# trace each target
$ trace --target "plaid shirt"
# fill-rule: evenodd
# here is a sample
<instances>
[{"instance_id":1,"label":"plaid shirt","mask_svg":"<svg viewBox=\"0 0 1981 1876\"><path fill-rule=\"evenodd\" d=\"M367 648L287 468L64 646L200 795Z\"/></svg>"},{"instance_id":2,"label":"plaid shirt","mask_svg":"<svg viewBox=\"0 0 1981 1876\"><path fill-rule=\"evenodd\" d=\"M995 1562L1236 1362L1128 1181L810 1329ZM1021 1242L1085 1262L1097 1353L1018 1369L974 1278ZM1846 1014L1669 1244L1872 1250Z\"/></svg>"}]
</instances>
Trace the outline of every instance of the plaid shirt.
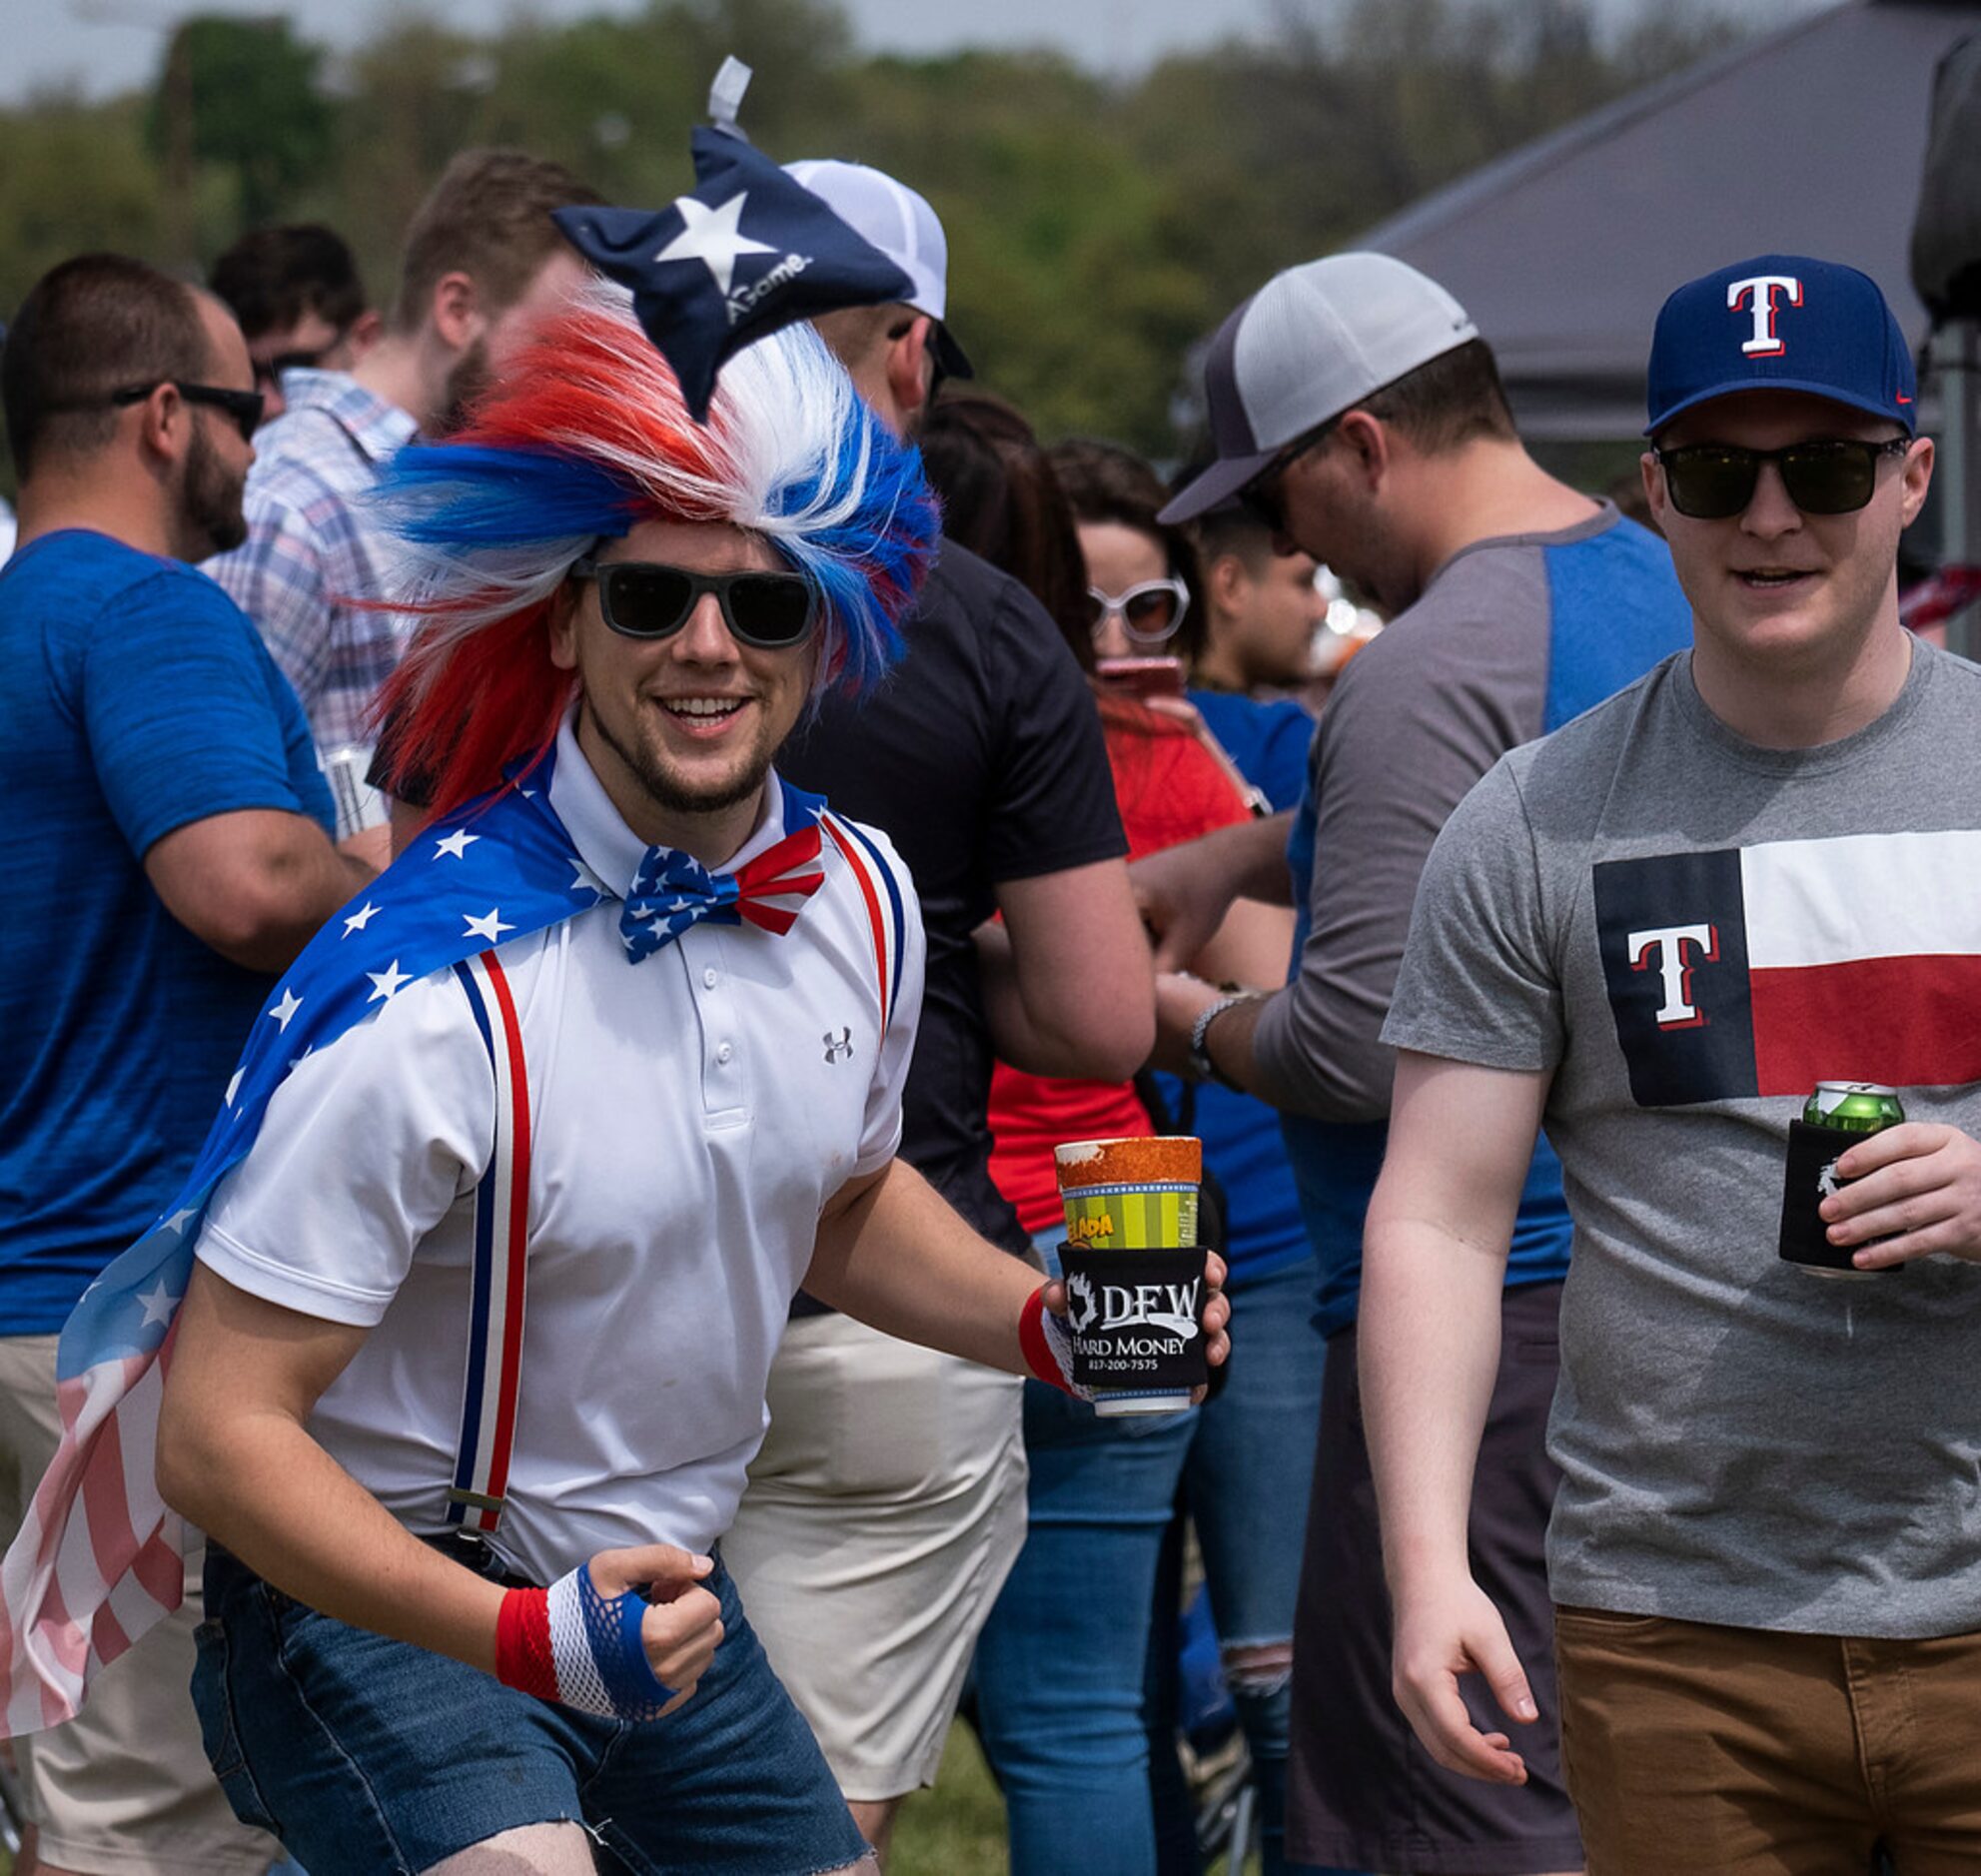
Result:
<instances>
[{"instance_id":1,"label":"plaid shirt","mask_svg":"<svg viewBox=\"0 0 1981 1876\"><path fill-rule=\"evenodd\" d=\"M341 373L298 370L284 375L287 411L258 435L244 502L250 533L242 546L207 562L205 567L252 618L303 704L321 758L342 746L369 742L366 714L382 682L398 664L413 621L351 603L379 592L392 549L362 502L388 459L416 433L416 421Z\"/></svg>"}]
</instances>

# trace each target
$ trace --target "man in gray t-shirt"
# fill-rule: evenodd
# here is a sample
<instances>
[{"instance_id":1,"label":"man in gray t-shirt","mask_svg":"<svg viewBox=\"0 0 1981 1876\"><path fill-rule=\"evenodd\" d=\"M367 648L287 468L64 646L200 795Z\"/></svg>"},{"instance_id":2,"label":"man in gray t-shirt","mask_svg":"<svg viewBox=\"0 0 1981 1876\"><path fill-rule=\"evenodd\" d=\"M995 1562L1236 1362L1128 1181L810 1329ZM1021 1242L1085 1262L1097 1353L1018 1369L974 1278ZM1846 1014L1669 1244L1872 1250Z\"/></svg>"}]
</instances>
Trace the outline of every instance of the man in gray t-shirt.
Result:
<instances>
[{"instance_id":1,"label":"man in gray t-shirt","mask_svg":"<svg viewBox=\"0 0 1981 1876\"><path fill-rule=\"evenodd\" d=\"M1550 1742L1555 1706L1543 1674L1524 1789L1486 1789L1429 1761L1391 1696L1389 1613L1355 1376L1363 1220L1381 1161L1394 1057L1380 1039L1422 867L1442 822L1499 755L1612 695L1689 639L1689 616L1662 542L1544 471L1519 441L1487 346L1449 293L1393 257L1350 252L1286 270L1229 316L1207 358L1206 390L1219 457L1166 510L1186 517L1235 492L1279 531L1381 599L1393 621L1341 677L1316 732L1307 791L1289 838L1258 822L1138 862L1138 883L1165 878L1216 920L1230 861L1263 844L1266 878L1247 872L1247 893L1295 880L1302 935L1292 980L1274 995L1237 996L1176 970L1158 977L1158 1018L1173 1044L1190 1037L1190 1069L1261 1096L1279 1109L1317 1267L1323 1401L1295 1621L1285 1816L1288 1859L1327 1867L1537 1875L1579 1868L1583 1854ZM1474 1469L1472 1536L1479 1567L1502 1585L1501 1607L1529 1655L1552 1653L1541 1543L1556 1476L1543 1450L1555 1323L1570 1237L1557 1160L1534 1141L1502 1292L1484 1304L1524 1359L1501 1375L1489 1413L1495 1436ZM1165 939L1157 960L1191 957L1200 941L1178 937L1176 900L1149 908Z\"/></svg>"},{"instance_id":2,"label":"man in gray t-shirt","mask_svg":"<svg viewBox=\"0 0 1981 1876\"><path fill-rule=\"evenodd\" d=\"M1491 1294L1537 1119L1560 1155L1575 1232L1548 1445L1563 1474L1548 1538L1566 1769L1592 1871L1862 1870L1881 1841L1903 1871L1975 1866L1981 1848L1981 671L1911 641L1896 615L1896 542L1926 497L1933 446L1912 436L1915 388L1904 341L1873 283L1848 268L1770 255L1694 282L1667 301L1652 349L1646 490L1694 612L1694 647L1554 734L1503 757L1449 820L1425 873L1385 1038L1401 1051L1388 1159L1369 1215L1361 1333L1366 1411L1397 1622L1396 1687L1422 1739L1443 1764L1508 1783L1525 1776L1510 1739L1476 1728L1458 1697L1459 1674L1482 1671L1510 1718L1529 1720L1533 1701L1501 1620L1466 1557L1466 1486L1498 1354ZM1877 1277L1824 1283L1779 1256L1788 1127L1819 1080L1891 1084L1909 1121L1842 1154L1815 1232Z\"/></svg>"}]
</instances>

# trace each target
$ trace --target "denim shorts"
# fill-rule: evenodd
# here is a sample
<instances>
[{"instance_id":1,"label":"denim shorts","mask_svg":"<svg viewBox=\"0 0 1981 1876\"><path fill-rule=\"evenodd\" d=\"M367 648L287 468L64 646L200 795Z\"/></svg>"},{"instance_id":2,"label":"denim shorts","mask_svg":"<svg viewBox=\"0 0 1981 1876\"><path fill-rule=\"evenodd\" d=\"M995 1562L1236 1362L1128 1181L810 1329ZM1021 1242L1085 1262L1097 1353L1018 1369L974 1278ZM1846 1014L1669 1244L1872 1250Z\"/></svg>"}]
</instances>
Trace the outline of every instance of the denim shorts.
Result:
<instances>
[{"instance_id":1,"label":"denim shorts","mask_svg":"<svg viewBox=\"0 0 1981 1876\"><path fill-rule=\"evenodd\" d=\"M866 1849L813 1737L770 1668L720 1560L705 1584L719 1599L725 1636L691 1700L664 1719L616 1722L538 1700L455 1659L339 1622L287 1597L226 1552L209 1549L194 1688L207 1754L241 1820L273 1831L314 1876L410 1876L501 1831L551 1821L577 1821L590 1835L600 1870L637 1876L692 1871L708 1876L809 1876L858 1862Z\"/></svg>"}]
</instances>

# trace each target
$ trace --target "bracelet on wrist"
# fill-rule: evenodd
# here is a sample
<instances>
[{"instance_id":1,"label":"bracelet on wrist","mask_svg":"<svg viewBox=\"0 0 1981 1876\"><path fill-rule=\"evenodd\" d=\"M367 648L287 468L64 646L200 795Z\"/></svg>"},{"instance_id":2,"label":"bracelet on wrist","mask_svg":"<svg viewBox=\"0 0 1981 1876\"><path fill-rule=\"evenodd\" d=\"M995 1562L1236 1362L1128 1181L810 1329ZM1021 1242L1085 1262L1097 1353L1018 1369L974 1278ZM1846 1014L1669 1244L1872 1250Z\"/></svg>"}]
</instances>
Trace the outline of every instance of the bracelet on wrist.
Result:
<instances>
[{"instance_id":1,"label":"bracelet on wrist","mask_svg":"<svg viewBox=\"0 0 1981 1876\"><path fill-rule=\"evenodd\" d=\"M1240 992L1223 996L1200 1012L1192 1026L1188 1054L1188 1066L1191 1079L1198 1082L1212 1081L1234 1092L1246 1092L1243 1086L1223 1070L1212 1057L1208 1047L1209 1031L1219 1017L1236 1005L1257 1000L1260 992Z\"/></svg>"}]
</instances>

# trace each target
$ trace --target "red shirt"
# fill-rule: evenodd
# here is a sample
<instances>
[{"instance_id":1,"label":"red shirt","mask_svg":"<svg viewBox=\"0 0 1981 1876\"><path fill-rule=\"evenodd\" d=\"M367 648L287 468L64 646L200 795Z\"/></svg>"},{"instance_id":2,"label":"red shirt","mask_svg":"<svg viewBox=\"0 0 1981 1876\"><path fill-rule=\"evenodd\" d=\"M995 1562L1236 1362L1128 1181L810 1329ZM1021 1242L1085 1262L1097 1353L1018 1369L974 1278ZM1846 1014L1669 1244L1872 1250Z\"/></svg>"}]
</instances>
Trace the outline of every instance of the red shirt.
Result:
<instances>
[{"instance_id":1,"label":"red shirt","mask_svg":"<svg viewBox=\"0 0 1981 1876\"><path fill-rule=\"evenodd\" d=\"M1052 1148L1076 1140L1147 1137L1155 1129L1132 1084L1036 1077L998 1063L994 1069L989 1111L994 1138L991 1175L1030 1235L1053 1228L1063 1221ZM1098 700L1118 804L1132 859L1191 839L1249 816L1236 784L1187 725L1130 700L1104 696Z\"/></svg>"}]
</instances>

